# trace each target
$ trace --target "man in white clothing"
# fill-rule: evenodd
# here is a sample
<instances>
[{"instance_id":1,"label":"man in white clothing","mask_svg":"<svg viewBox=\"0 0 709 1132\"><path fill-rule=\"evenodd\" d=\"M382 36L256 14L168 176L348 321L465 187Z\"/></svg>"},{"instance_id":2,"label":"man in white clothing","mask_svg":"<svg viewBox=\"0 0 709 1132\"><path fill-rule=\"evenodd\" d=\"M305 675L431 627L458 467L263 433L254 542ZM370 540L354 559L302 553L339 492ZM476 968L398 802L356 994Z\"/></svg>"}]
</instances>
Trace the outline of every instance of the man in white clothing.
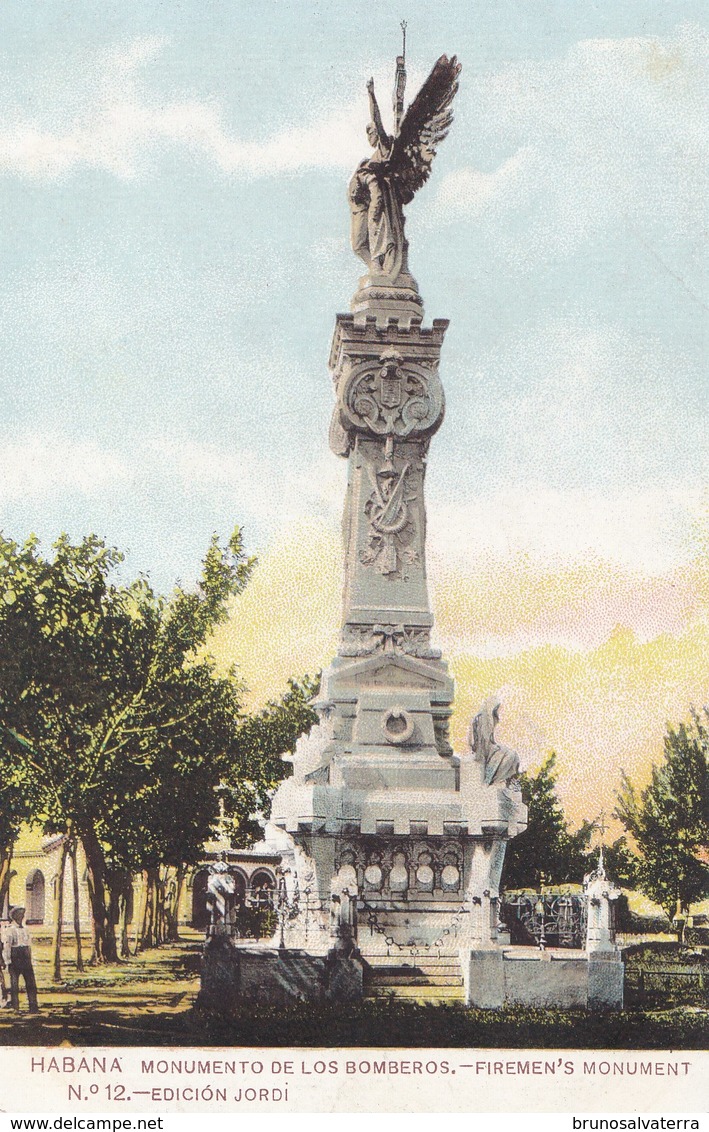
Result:
<instances>
[{"instance_id":1,"label":"man in white clothing","mask_svg":"<svg viewBox=\"0 0 709 1132\"><path fill-rule=\"evenodd\" d=\"M36 982L33 968L29 933L23 923L25 911L24 907L13 907L10 911L10 925L5 934L4 952L9 960L10 988L12 1009L19 1012L19 987L20 975L24 979L30 1014L38 1011Z\"/></svg>"},{"instance_id":2,"label":"man in white clothing","mask_svg":"<svg viewBox=\"0 0 709 1132\"><path fill-rule=\"evenodd\" d=\"M9 920L0 914L0 1007L9 1007L11 1003L9 991L6 984L4 974L7 964L5 960L6 952L4 949L4 940L6 929L9 924Z\"/></svg>"}]
</instances>

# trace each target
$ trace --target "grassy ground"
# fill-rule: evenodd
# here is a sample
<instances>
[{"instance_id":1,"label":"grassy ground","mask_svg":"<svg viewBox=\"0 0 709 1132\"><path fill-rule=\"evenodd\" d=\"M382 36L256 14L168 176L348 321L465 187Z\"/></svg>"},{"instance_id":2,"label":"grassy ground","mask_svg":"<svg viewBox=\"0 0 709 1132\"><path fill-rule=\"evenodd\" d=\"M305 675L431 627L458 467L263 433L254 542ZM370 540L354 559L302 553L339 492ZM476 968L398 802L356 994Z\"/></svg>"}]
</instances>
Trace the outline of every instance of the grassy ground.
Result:
<instances>
[{"instance_id":1,"label":"grassy ground","mask_svg":"<svg viewBox=\"0 0 709 1132\"><path fill-rule=\"evenodd\" d=\"M65 964L65 981L57 987L50 984L49 945L40 941L34 945L41 1013L37 1016L0 1011L0 1045L49 1045L310 1046L498 1047L660 1049L709 1049L709 1011L706 1006L630 1011L608 1015L513 1008L498 1012L475 1010L461 1006L435 1007L383 1000L323 1007L298 1004L285 1011L246 1011L240 1016L220 1020L193 1008L198 989L201 937L188 931L180 944L147 952L120 965L77 973L70 959Z\"/></svg>"},{"instance_id":2,"label":"grassy ground","mask_svg":"<svg viewBox=\"0 0 709 1132\"><path fill-rule=\"evenodd\" d=\"M63 983L56 985L51 982L50 943L40 938L33 941L33 954L39 994L40 1015L28 1016L22 988L19 1016L8 1010L0 1010L0 1044L56 1045L62 1042L74 1044L162 1044L168 1031L185 1032L181 1042L189 1045L189 1016L199 989L199 970L203 935L186 929L181 943L145 952L118 965L87 967L84 973L77 972L70 944L65 947L66 959L63 963Z\"/></svg>"}]
</instances>

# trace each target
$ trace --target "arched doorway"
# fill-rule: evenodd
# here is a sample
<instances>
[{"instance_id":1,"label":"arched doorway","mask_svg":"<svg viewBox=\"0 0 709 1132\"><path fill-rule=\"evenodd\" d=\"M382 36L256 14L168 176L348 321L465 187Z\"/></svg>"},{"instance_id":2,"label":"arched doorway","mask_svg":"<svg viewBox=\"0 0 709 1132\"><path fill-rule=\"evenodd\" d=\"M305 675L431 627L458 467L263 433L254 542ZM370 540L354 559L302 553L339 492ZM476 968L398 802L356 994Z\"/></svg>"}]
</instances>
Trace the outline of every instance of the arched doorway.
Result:
<instances>
[{"instance_id":1,"label":"arched doorway","mask_svg":"<svg viewBox=\"0 0 709 1132\"><path fill-rule=\"evenodd\" d=\"M40 869L33 869L29 874L26 881L26 906L25 919L27 924L40 925L44 923L45 915L45 878Z\"/></svg>"},{"instance_id":2,"label":"arched doorway","mask_svg":"<svg viewBox=\"0 0 709 1132\"><path fill-rule=\"evenodd\" d=\"M192 903L191 926L197 930L206 932L210 919L206 901L209 872L208 868L202 868L194 875L192 887Z\"/></svg>"},{"instance_id":3,"label":"arched doorway","mask_svg":"<svg viewBox=\"0 0 709 1132\"><path fill-rule=\"evenodd\" d=\"M235 883L235 887L234 904L237 909L244 906L246 901L247 879L245 874L239 869L232 868L230 871Z\"/></svg>"},{"instance_id":4,"label":"arched doorway","mask_svg":"<svg viewBox=\"0 0 709 1132\"><path fill-rule=\"evenodd\" d=\"M273 935L276 927L275 903L276 881L275 876L270 870L261 868L256 870L251 876L246 896L246 904L239 921L240 934L255 938L267 938Z\"/></svg>"},{"instance_id":5,"label":"arched doorway","mask_svg":"<svg viewBox=\"0 0 709 1132\"><path fill-rule=\"evenodd\" d=\"M275 875L266 869L257 869L251 877L250 892L251 901L254 906L265 909L274 907L274 897L276 886Z\"/></svg>"}]
</instances>

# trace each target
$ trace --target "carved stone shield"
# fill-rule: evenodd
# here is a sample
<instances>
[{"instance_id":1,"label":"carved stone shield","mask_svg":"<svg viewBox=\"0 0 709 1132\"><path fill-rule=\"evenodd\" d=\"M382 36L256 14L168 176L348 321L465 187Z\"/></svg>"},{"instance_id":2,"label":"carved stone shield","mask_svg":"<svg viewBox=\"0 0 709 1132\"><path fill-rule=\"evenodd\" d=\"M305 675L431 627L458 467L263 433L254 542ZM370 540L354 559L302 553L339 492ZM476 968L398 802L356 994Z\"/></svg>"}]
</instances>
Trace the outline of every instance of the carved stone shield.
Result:
<instances>
[{"instance_id":1,"label":"carved stone shield","mask_svg":"<svg viewBox=\"0 0 709 1132\"><path fill-rule=\"evenodd\" d=\"M392 367L381 371L380 399L382 406L388 409L392 409L400 406L402 395L402 379L398 371Z\"/></svg>"}]
</instances>

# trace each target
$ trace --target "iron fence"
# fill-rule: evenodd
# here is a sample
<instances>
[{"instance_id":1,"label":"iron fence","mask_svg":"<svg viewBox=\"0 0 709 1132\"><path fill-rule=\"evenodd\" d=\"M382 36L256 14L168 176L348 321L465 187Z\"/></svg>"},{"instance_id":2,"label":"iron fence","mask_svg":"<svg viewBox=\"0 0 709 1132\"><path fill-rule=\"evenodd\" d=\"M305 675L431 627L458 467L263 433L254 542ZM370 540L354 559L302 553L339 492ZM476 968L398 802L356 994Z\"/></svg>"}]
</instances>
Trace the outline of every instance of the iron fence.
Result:
<instances>
[{"instance_id":1,"label":"iron fence","mask_svg":"<svg viewBox=\"0 0 709 1132\"><path fill-rule=\"evenodd\" d=\"M680 1005L695 1005L706 1006L709 1002L709 971L695 968L683 969L675 967L634 967L626 961L625 976L625 1000L627 1005L642 1005L674 1003Z\"/></svg>"},{"instance_id":2,"label":"iron fence","mask_svg":"<svg viewBox=\"0 0 709 1132\"><path fill-rule=\"evenodd\" d=\"M508 929L513 943L533 945L544 947L581 948L585 946L587 911L586 901L583 895L566 893L525 893L503 895L500 906L500 914L502 921Z\"/></svg>"}]
</instances>

